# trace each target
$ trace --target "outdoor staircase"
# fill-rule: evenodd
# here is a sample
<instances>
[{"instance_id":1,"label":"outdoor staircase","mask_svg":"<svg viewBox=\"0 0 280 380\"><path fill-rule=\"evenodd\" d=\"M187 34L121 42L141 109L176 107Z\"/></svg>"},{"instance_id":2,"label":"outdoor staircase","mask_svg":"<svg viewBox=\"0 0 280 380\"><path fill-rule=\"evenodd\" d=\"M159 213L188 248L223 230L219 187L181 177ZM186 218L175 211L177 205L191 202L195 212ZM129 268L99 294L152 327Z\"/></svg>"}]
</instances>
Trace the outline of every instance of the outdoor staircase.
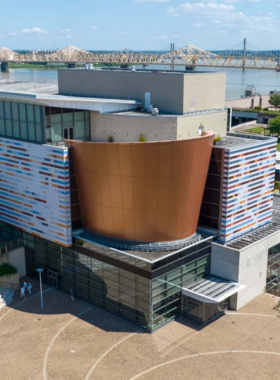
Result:
<instances>
[{"instance_id":1,"label":"outdoor staircase","mask_svg":"<svg viewBox=\"0 0 280 380\"><path fill-rule=\"evenodd\" d=\"M4 288L0 288L0 310L13 301L14 293L14 291L9 289Z\"/></svg>"}]
</instances>

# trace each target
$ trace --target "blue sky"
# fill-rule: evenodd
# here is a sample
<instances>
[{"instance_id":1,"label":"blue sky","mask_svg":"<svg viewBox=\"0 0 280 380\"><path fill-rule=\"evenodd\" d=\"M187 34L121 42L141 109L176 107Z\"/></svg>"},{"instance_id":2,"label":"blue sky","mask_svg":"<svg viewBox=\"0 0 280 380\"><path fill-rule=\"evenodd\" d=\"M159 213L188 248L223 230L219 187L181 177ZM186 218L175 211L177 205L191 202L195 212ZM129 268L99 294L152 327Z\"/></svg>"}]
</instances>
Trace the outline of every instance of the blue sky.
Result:
<instances>
[{"instance_id":1,"label":"blue sky","mask_svg":"<svg viewBox=\"0 0 280 380\"><path fill-rule=\"evenodd\" d=\"M91 50L116 50L128 48L136 50L151 49L160 50L169 46L172 41L177 48L190 44L197 46L203 49L223 49L230 48L239 43L246 37L249 42L262 49L280 49L280 0L197 0L199 2L178 0L45 0L0 0L0 45L13 49L54 49L72 45Z\"/></svg>"}]
</instances>

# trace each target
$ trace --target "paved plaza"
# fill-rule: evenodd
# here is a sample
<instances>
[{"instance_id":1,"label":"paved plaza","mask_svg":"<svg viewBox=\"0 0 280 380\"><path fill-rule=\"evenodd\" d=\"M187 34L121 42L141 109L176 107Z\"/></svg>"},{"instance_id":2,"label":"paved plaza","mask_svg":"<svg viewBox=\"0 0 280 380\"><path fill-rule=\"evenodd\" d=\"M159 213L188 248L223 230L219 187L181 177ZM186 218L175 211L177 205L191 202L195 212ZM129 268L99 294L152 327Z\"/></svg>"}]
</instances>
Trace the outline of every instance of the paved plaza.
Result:
<instances>
[{"instance_id":1,"label":"paved plaza","mask_svg":"<svg viewBox=\"0 0 280 380\"><path fill-rule=\"evenodd\" d=\"M226 380L273 380L279 378L280 349L280 314L274 308L278 303L278 298L265 294L257 298L237 312L231 312L202 329L184 319L180 318L152 334L146 333L131 323L78 299L72 302L68 294L44 286L44 308L40 308L40 296L37 281L32 281L34 285L32 296L22 300L16 295L12 304L0 311L0 380L78 380L139 379L143 380L168 379L213 380L221 379Z\"/></svg>"}]
</instances>

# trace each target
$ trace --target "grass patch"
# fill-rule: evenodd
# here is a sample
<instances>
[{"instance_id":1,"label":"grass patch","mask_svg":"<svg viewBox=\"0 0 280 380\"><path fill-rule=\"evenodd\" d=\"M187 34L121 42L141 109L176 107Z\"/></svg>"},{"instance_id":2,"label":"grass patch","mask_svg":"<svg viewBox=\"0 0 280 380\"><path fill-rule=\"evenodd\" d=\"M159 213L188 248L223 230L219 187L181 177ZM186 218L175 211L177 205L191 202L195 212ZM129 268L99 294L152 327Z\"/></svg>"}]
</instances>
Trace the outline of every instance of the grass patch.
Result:
<instances>
[{"instance_id":1,"label":"grass patch","mask_svg":"<svg viewBox=\"0 0 280 380\"><path fill-rule=\"evenodd\" d=\"M254 128L246 129L245 131L249 132L264 133L264 128L262 127L256 127Z\"/></svg>"},{"instance_id":2,"label":"grass patch","mask_svg":"<svg viewBox=\"0 0 280 380\"><path fill-rule=\"evenodd\" d=\"M8 263L4 263L0 265L0 277L7 275L11 275L17 273L17 269L13 266Z\"/></svg>"},{"instance_id":3,"label":"grass patch","mask_svg":"<svg viewBox=\"0 0 280 380\"><path fill-rule=\"evenodd\" d=\"M278 143L277 144L277 151L279 151L280 153L280 142Z\"/></svg>"}]
</instances>

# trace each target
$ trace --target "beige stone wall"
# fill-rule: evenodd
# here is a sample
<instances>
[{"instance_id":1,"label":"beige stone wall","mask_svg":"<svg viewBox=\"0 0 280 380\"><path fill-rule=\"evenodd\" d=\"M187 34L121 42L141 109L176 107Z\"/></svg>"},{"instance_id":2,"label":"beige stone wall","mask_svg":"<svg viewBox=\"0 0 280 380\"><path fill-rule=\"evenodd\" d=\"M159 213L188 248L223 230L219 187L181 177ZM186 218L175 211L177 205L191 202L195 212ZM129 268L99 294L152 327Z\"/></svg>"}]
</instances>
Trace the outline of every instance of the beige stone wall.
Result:
<instances>
[{"instance_id":1,"label":"beige stone wall","mask_svg":"<svg viewBox=\"0 0 280 380\"><path fill-rule=\"evenodd\" d=\"M9 289L10 288L9 285L12 285L12 288L10 289L14 290L18 288L19 288L20 284L19 277L19 273L16 273L12 275L7 275L0 277L0 287L7 288Z\"/></svg>"},{"instance_id":2,"label":"beige stone wall","mask_svg":"<svg viewBox=\"0 0 280 380\"><path fill-rule=\"evenodd\" d=\"M113 136L115 142L138 142L141 134L145 135L146 141L153 141L176 140L177 132L177 117L145 116L141 116L109 114L100 114L91 112L91 140L97 142L108 142L108 136Z\"/></svg>"},{"instance_id":3,"label":"beige stone wall","mask_svg":"<svg viewBox=\"0 0 280 380\"><path fill-rule=\"evenodd\" d=\"M171 116L149 116L141 115L139 116L127 113L127 115L91 113L91 140L97 142L108 142L108 136L113 136L114 142L138 142L141 134L145 135L146 141L160 141L182 139L193 138L197 137L198 128L202 122L204 126L204 130L213 131L221 136L225 136L227 128L227 112L223 110L219 112L207 113L199 115Z\"/></svg>"},{"instance_id":4,"label":"beige stone wall","mask_svg":"<svg viewBox=\"0 0 280 380\"><path fill-rule=\"evenodd\" d=\"M191 111L191 101L193 100L195 103L195 110L210 109L222 107L223 109L225 105L226 81L226 73L213 73L212 75L208 73L202 74L203 73L198 73L194 75L184 75L184 89L183 112L185 113Z\"/></svg>"},{"instance_id":5,"label":"beige stone wall","mask_svg":"<svg viewBox=\"0 0 280 380\"><path fill-rule=\"evenodd\" d=\"M211 131L215 132L216 135L220 135L222 137L226 135L227 131L227 111L222 110L221 112L208 113L197 115L190 116L178 117L177 122L177 139L182 139L198 137L197 136L198 129L201 123L204 127L204 130Z\"/></svg>"},{"instance_id":6,"label":"beige stone wall","mask_svg":"<svg viewBox=\"0 0 280 380\"><path fill-rule=\"evenodd\" d=\"M191 73L177 72L179 73L143 72L92 70L71 70L59 69L58 73L59 93L64 95L89 96L107 98L141 100L144 106L145 96L145 92L149 92L151 96L151 103L162 112L167 112L177 114L183 114L191 110L191 100L195 100L195 109L197 110L224 107L225 103L226 74L213 72L209 73L197 72Z\"/></svg>"}]
</instances>

